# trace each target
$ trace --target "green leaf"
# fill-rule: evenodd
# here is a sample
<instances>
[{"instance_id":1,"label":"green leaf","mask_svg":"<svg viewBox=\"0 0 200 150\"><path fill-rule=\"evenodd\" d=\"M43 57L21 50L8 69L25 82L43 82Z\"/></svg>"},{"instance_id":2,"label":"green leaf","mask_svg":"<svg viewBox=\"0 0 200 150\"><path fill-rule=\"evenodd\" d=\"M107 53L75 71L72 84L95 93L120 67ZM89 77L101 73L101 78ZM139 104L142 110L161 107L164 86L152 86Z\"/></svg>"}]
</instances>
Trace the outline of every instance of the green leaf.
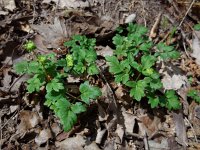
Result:
<instances>
[{"instance_id":1,"label":"green leaf","mask_svg":"<svg viewBox=\"0 0 200 150\"><path fill-rule=\"evenodd\" d=\"M27 89L29 93L32 93L36 91L37 92L39 92L41 87L45 84L45 79L37 74L35 76L27 81L28 84Z\"/></svg>"},{"instance_id":2,"label":"green leaf","mask_svg":"<svg viewBox=\"0 0 200 150\"><path fill-rule=\"evenodd\" d=\"M155 56L149 55L143 55L141 59L141 61L143 69L147 69L150 68L155 64L156 60Z\"/></svg>"},{"instance_id":3,"label":"green leaf","mask_svg":"<svg viewBox=\"0 0 200 150\"><path fill-rule=\"evenodd\" d=\"M143 97L145 96L145 89L147 85L148 84L144 81L146 80L141 80L137 81L137 82L134 86L134 88L133 86L130 92L130 96L133 97L138 101L140 101L142 98Z\"/></svg>"},{"instance_id":4,"label":"green leaf","mask_svg":"<svg viewBox=\"0 0 200 150\"><path fill-rule=\"evenodd\" d=\"M118 45L122 45L123 43L123 37L118 34L114 36L112 40L113 40L113 44Z\"/></svg>"},{"instance_id":5,"label":"green leaf","mask_svg":"<svg viewBox=\"0 0 200 150\"><path fill-rule=\"evenodd\" d=\"M200 92L197 91L197 90L191 89L193 90L189 90L187 94L188 97L190 97L197 102L200 103Z\"/></svg>"},{"instance_id":6,"label":"green leaf","mask_svg":"<svg viewBox=\"0 0 200 150\"><path fill-rule=\"evenodd\" d=\"M155 90L160 89L164 86L163 85L161 81L159 80L161 79L153 79L150 83L150 87Z\"/></svg>"},{"instance_id":7,"label":"green leaf","mask_svg":"<svg viewBox=\"0 0 200 150\"><path fill-rule=\"evenodd\" d=\"M85 58L85 61L88 63L94 63L96 61L97 57L97 55L95 51L87 51Z\"/></svg>"},{"instance_id":8,"label":"green leaf","mask_svg":"<svg viewBox=\"0 0 200 150\"><path fill-rule=\"evenodd\" d=\"M197 25L194 25L193 29L194 27L194 30L199 31L200 29L200 24L195 24Z\"/></svg>"},{"instance_id":9,"label":"green leaf","mask_svg":"<svg viewBox=\"0 0 200 150\"><path fill-rule=\"evenodd\" d=\"M31 61L30 63L29 61L28 72L29 73L33 73L34 74L42 72L41 71L41 65L36 61Z\"/></svg>"},{"instance_id":10,"label":"green leaf","mask_svg":"<svg viewBox=\"0 0 200 150\"><path fill-rule=\"evenodd\" d=\"M86 81L82 84L81 84L79 89L81 93L81 99L87 104L89 104L91 99L97 99L98 96L102 96L100 95L102 94L99 88L94 86L89 85L89 81Z\"/></svg>"},{"instance_id":11,"label":"green leaf","mask_svg":"<svg viewBox=\"0 0 200 150\"><path fill-rule=\"evenodd\" d=\"M109 72L116 74L122 72L122 69L120 64L117 58L118 57L112 56L106 56L105 58L107 59L105 60L109 62Z\"/></svg>"},{"instance_id":12,"label":"green leaf","mask_svg":"<svg viewBox=\"0 0 200 150\"><path fill-rule=\"evenodd\" d=\"M166 91L165 95L167 99L167 107L169 110L174 109L174 110L182 108L181 107L180 102L177 95L176 96L175 91L171 90L167 90L169 91Z\"/></svg>"},{"instance_id":13,"label":"green leaf","mask_svg":"<svg viewBox=\"0 0 200 150\"><path fill-rule=\"evenodd\" d=\"M151 108L156 108L159 104L159 98L157 97L153 97L149 96L148 99L149 99L148 102L151 106Z\"/></svg>"},{"instance_id":14,"label":"green leaf","mask_svg":"<svg viewBox=\"0 0 200 150\"><path fill-rule=\"evenodd\" d=\"M122 82L124 85L129 79L129 74L124 74L123 73L115 75L115 81L118 83Z\"/></svg>"},{"instance_id":15,"label":"green leaf","mask_svg":"<svg viewBox=\"0 0 200 150\"><path fill-rule=\"evenodd\" d=\"M156 58L157 57L160 56L163 60L172 59L176 59L180 57L180 53L179 52L175 50L173 46L168 46L163 43L159 43L157 46L158 50L159 51L155 53Z\"/></svg>"},{"instance_id":16,"label":"green leaf","mask_svg":"<svg viewBox=\"0 0 200 150\"><path fill-rule=\"evenodd\" d=\"M55 91L59 92L58 91L65 89L64 88L63 82L62 84L58 79L54 78L54 79L50 81L52 82L49 82L46 86L47 93L48 92Z\"/></svg>"},{"instance_id":17,"label":"green leaf","mask_svg":"<svg viewBox=\"0 0 200 150\"><path fill-rule=\"evenodd\" d=\"M28 63L29 65L28 61L20 61L22 62L18 62L18 63L14 65L14 69L17 74L21 74L26 73L28 68Z\"/></svg>"},{"instance_id":18,"label":"green leaf","mask_svg":"<svg viewBox=\"0 0 200 150\"><path fill-rule=\"evenodd\" d=\"M146 52L149 52L153 45L153 43L151 42L146 42L148 43L144 43L140 45L139 49Z\"/></svg>"},{"instance_id":19,"label":"green leaf","mask_svg":"<svg viewBox=\"0 0 200 150\"><path fill-rule=\"evenodd\" d=\"M89 75L92 75L99 74L99 71L96 65L97 64L91 64L88 68L88 70L87 71Z\"/></svg>"},{"instance_id":20,"label":"green leaf","mask_svg":"<svg viewBox=\"0 0 200 150\"><path fill-rule=\"evenodd\" d=\"M86 111L86 107L80 102L78 102L76 103L71 106L71 110L76 114L79 114Z\"/></svg>"}]
</instances>

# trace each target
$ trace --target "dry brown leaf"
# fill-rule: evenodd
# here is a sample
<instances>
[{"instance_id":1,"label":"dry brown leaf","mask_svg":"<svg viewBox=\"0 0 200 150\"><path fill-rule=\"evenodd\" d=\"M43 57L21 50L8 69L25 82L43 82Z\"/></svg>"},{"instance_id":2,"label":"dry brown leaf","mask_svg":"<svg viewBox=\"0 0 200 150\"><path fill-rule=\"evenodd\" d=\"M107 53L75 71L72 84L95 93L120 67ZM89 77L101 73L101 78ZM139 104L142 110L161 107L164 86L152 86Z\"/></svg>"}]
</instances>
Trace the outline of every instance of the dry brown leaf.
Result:
<instances>
[{"instance_id":1,"label":"dry brown leaf","mask_svg":"<svg viewBox=\"0 0 200 150\"><path fill-rule=\"evenodd\" d=\"M193 36L194 37L192 43L193 53L190 55L195 58L196 58L196 62L199 66L200 64L200 31L194 31Z\"/></svg>"},{"instance_id":2,"label":"dry brown leaf","mask_svg":"<svg viewBox=\"0 0 200 150\"><path fill-rule=\"evenodd\" d=\"M16 7L15 0L1 0L0 3L0 7L7 9L10 11L13 11Z\"/></svg>"},{"instance_id":3,"label":"dry brown leaf","mask_svg":"<svg viewBox=\"0 0 200 150\"><path fill-rule=\"evenodd\" d=\"M19 133L24 132L30 129L35 127L35 126L39 124L40 120L39 115L35 112L30 111L26 110L22 110L20 113L20 119L21 121L17 128L18 130L17 132Z\"/></svg>"},{"instance_id":4,"label":"dry brown leaf","mask_svg":"<svg viewBox=\"0 0 200 150\"><path fill-rule=\"evenodd\" d=\"M54 22L54 24L47 24L35 25L31 25L32 29L36 30L44 39L43 40L43 46L44 44L46 48L59 48L62 43L67 37L68 36L65 23L64 24L64 20L60 19L57 17L55 17ZM42 45L41 43L40 45Z\"/></svg>"},{"instance_id":5,"label":"dry brown leaf","mask_svg":"<svg viewBox=\"0 0 200 150\"><path fill-rule=\"evenodd\" d=\"M125 130L126 132L133 133L133 128L134 130L136 116L135 116L132 114L125 111L125 109L122 109L122 114L124 118L124 122L126 130L125 128Z\"/></svg>"},{"instance_id":6,"label":"dry brown leaf","mask_svg":"<svg viewBox=\"0 0 200 150\"><path fill-rule=\"evenodd\" d=\"M188 81L186 76L182 75L177 75L175 74L171 76L167 74L166 74L161 81L162 81L164 89L169 90L174 89L172 90L177 90L186 85L187 85Z\"/></svg>"},{"instance_id":7,"label":"dry brown leaf","mask_svg":"<svg viewBox=\"0 0 200 150\"><path fill-rule=\"evenodd\" d=\"M63 141L59 142L56 142L56 147L57 147L62 150L84 150L83 146L87 145L86 144L86 140L83 136L79 135L78 135L75 137L68 138Z\"/></svg>"},{"instance_id":8,"label":"dry brown leaf","mask_svg":"<svg viewBox=\"0 0 200 150\"><path fill-rule=\"evenodd\" d=\"M97 144L101 144L102 139L106 132L106 129L101 130L100 128L98 129L97 130L97 135L95 141Z\"/></svg>"},{"instance_id":9,"label":"dry brown leaf","mask_svg":"<svg viewBox=\"0 0 200 150\"><path fill-rule=\"evenodd\" d=\"M178 140L177 142L183 146L185 147L188 146L188 141L186 133L186 128L185 123L183 118L183 114L181 112L177 113L174 112L172 113L175 126L176 131L176 135L178 139Z\"/></svg>"},{"instance_id":10,"label":"dry brown leaf","mask_svg":"<svg viewBox=\"0 0 200 150\"><path fill-rule=\"evenodd\" d=\"M88 1L87 0L81 1L83 0L43 0L43 3L50 3L51 1L55 2L58 6L58 7L62 9L65 8L75 8L73 9L78 8L83 8L88 7L90 6Z\"/></svg>"},{"instance_id":11,"label":"dry brown leaf","mask_svg":"<svg viewBox=\"0 0 200 150\"><path fill-rule=\"evenodd\" d=\"M115 131L120 139L120 144L123 142L124 130L123 126L119 124L117 124L117 128L116 131Z\"/></svg>"},{"instance_id":12,"label":"dry brown leaf","mask_svg":"<svg viewBox=\"0 0 200 150\"><path fill-rule=\"evenodd\" d=\"M51 138L52 138L52 135L50 130L48 129L42 129L44 130L40 131L39 135L35 138L35 141L38 146L39 146L45 143Z\"/></svg>"}]
</instances>

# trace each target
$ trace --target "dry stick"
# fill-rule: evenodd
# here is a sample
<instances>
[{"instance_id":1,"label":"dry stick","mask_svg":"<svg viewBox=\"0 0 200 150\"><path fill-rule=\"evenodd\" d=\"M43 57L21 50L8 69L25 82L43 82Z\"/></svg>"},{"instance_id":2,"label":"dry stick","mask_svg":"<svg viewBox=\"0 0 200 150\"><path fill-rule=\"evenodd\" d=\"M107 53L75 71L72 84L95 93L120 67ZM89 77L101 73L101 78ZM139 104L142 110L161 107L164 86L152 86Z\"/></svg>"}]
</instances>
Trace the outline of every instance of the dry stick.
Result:
<instances>
[{"instance_id":1,"label":"dry stick","mask_svg":"<svg viewBox=\"0 0 200 150\"><path fill-rule=\"evenodd\" d=\"M147 134L145 130L144 139L143 139L145 146L145 150L150 150L148 142Z\"/></svg>"},{"instance_id":2,"label":"dry stick","mask_svg":"<svg viewBox=\"0 0 200 150\"><path fill-rule=\"evenodd\" d=\"M142 9L142 13L144 21L144 22L146 28L147 24L146 22L147 22L145 17L145 13L144 4L143 0L141 0Z\"/></svg>"},{"instance_id":3,"label":"dry stick","mask_svg":"<svg viewBox=\"0 0 200 150\"><path fill-rule=\"evenodd\" d=\"M150 32L150 33L149 37L152 38L156 37L156 30L158 29L159 21L160 23L162 13L160 12L156 19L156 20Z\"/></svg>"},{"instance_id":4,"label":"dry stick","mask_svg":"<svg viewBox=\"0 0 200 150\"><path fill-rule=\"evenodd\" d=\"M180 27L185 19L190 10L195 2L195 0L193 0L190 5L186 13L185 14L185 15L180 23L178 27L180 28Z\"/></svg>"},{"instance_id":5,"label":"dry stick","mask_svg":"<svg viewBox=\"0 0 200 150\"><path fill-rule=\"evenodd\" d=\"M0 131L0 150L1 150L2 144L2 128ZM0 114L0 116L0 127L1 125L1 120L2 118Z\"/></svg>"}]
</instances>

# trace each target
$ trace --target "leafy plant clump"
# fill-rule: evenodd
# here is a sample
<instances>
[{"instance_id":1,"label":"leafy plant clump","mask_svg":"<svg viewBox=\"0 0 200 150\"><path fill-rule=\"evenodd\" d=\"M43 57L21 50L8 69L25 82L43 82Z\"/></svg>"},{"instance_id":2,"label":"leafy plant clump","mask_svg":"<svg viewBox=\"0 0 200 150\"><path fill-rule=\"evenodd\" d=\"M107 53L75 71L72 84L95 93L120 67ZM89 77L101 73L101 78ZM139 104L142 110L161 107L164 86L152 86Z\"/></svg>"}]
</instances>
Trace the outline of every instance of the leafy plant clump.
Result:
<instances>
[{"instance_id":1,"label":"leafy plant clump","mask_svg":"<svg viewBox=\"0 0 200 150\"><path fill-rule=\"evenodd\" d=\"M135 100L140 101L143 99L147 99L152 108L159 106L168 108L169 110L174 109L179 109L181 105L175 92L176 91L170 90L166 91L164 94L160 91L163 87L162 82L161 84L160 76L156 69L156 62L158 58L167 61L170 59L177 59L180 55L174 48L173 46L168 46L163 43L158 43L160 44L155 45L150 41L146 35L148 30L148 29L140 25L130 23L126 29L120 27L118 30L119 33L113 37L113 43L116 48L113 56L107 56L106 59L109 65L109 72L113 74L117 83L122 83L126 87L130 89L130 96L134 98ZM158 48L155 50L152 48L156 46ZM127 31L128 33L125 37L124 35Z\"/></svg>"},{"instance_id":2,"label":"leafy plant clump","mask_svg":"<svg viewBox=\"0 0 200 150\"><path fill-rule=\"evenodd\" d=\"M55 112L56 116L58 116L65 131L70 130L77 121L77 115L81 113L86 111L86 107L90 104L90 101L98 98L102 94L99 88L89 84L89 81L86 81L80 85L79 89L80 93L79 97L76 98L69 93L68 88L69 90L68 84L66 79L70 75L76 75L82 76L98 74L98 70L95 63L97 55L94 49L95 41L94 39L88 39L84 36L77 35L72 38L72 40L64 44L69 47L69 51L65 58L58 59L54 53L43 55L37 55L35 52L36 47L34 43L29 40L25 45L26 50L35 54L36 59L32 61L22 61L18 63L14 66L16 73L21 74L28 74L32 76L27 82L27 89L28 93L41 92L44 86L45 90L45 103L43 103Z\"/></svg>"}]
</instances>

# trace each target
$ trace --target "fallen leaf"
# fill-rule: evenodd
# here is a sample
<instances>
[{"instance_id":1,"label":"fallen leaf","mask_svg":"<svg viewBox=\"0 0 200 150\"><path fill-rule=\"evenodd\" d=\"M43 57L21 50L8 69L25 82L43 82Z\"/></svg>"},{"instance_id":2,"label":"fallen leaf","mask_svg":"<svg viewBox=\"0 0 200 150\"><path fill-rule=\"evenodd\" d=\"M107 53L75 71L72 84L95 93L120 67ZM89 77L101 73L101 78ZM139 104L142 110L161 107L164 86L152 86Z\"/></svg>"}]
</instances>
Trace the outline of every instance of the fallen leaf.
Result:
<instances>
[{"instance_id":1,"label":"fallen leaf","mask_svg":"<svg viewBox=\"0 0 200 150\"><path fill-rule=\"evenodd\" d=\"M161 143L157 142L153 140L150 140L148 141L149 147L151 150L163 150L161 149L166 150L170 149L169 148L169 147L168 143L167 138L162 138L162 139Z\"/></svg>"},{"instance_id":2,"label":"fallen leaf","mask_svg":"<svg viewBox=\"0 0 200 150\"><path fill-rule=\"evenodd\" d=\"M30 129L35 127L35 126L39 124L40 120L39 115L35 112L30 111L26 110L22 110L20 113L19 117L21 121L17 128L17 130L18 128L17 133L25 132Z\"/></svg>"},{"instance_id":3,"label":"fallen leaf","mask_svg":"<svg viewBox=\"0 0 200 150\"><path fill-rule=\"evenodd\" d=\"M7 9L11 11L13 11L16 7L15 0L1 0L0 3L1 6L0 7Z\"/></svg>"},{"instance_id":4,"label":"fallen leaf","mask_svg":"<svg viewBox=\"0 0 200 150\"><path fill-rule=\"evenodd\" d=\"M175 74L171 76L168 74L166 74L161 81L162 81L164 89L168 90L173 89L173 90L177 90L186 85L187 85L188 81L186 76L177 74Z\"/></svg>"},{"instance_id":5,"label":"fallen leaf","mask_svg":"<svg viewBox=\"0 0 200 150\"><path fill-rule=\"evenodd\" d=\"M97 52L97 55L105 57L106 56L112 56L113 54L113 49L112 49L108 46L104 47L102 46L98 46L97 49L99 49L95 52Z\"/></svg>"},{"instance_id":6,"label":"fallen leaf","mask_svg":"<svg viewBox=\"0 0 200 150\"><path fill-rule=\"evenodd\" d=\"M192 57L196 58L196 62L199 66L200 64L200 40L199 42L200 36L200 31L194 31L193 34L192 47L193 51L191 55Z\"/></svg>"},{"instance_id":7,"label":"fallen leaf","mask_svg":"<svg viewBox=\"0 0 200 150\"><path fill-rule=\"evenodd\" d=\"M122 125L117 124L117 128L116 131L115 131L120 139L120 144L123 142L124 130Z\"/></svg>"},{"instance_id":8,"label":"fallen leaf","mask_svg":"<svg viewBox=\"0 0 200 150\"><path fill-rule=\"evenodd\" d=\"M52 138L52 135L50 130L48 129L42 129L44 130L40 131L39 135L35 138L35 141L38 146L39 146L45 143L51 138Z\"/></svg>"},{"instance_id":9,"label":"fallen leaf","mask_svg":"<svg viewBox=\"0 0 200 150\"><path fill-rule=\"evenodd\" d=\"M83 8L88 7L90 6L88 1L87 0L81 1L83 0L43 0L42 4L43 3L49 3L53 1L54 2L58 5L58 7L62 9L65 8L75 8L73 9L78 8Z\"/></svg>"},{"instance_id":10,"label":"fallen leaf","mask_svg":"<svg viewBox=\"0 0 200 150\"><path fill-rule=\"evenodd\" d=\"M95 141L97 144L101 144L102 139L106 132L106 129L101 130L101 128L100 128L98 129L97 130L97 135Z\"/></svg>"},{"instance_id":11,"label":"fallen leaf","mask_svg":"<svg viewBox=\"0 0 200 150\"><path fill-rule=\"evenodd\" d=\"M100 149L95 142L93 142L90 144L85 146L84 149L85 150L100 150Z\"/></svg>"},{"instance_id":12,"label":"fallen leaf","mask_svg":"<svg viewBox=\"0 0 200 150\"><path fill-rule=\"evenodd\" d=\"M188 146L188 140L186 134L186 128L185 123L183 118L183 114L180 112L176 113L174 112L172 113L175 126L176 131L176 135L178 139L178 140L177 142L183 146L185 147Z\"/></svg>"},{"instance_id":13,"label":"fallen leaf","mask_svg":"<svg viewBox=\"0 0 200 150\"><path fill-rule=\"evenodd\" d=\"M54 24L47 24L35 25L31 25L32 29L33 29L39 33L43 38L43 41L42 41L46 48L58 48L63 44L62 42L66 39L68 35L67 33L66 26L63 19L59 19L58 17L55 17L54 22ZM42 45L41 42L40 45Z\"/></svg>"},{"instance_id":14,"label":"fallen leaf","mask_svg":"<svg viewBox=\"0 0 200 150\"><path fill-rule=\"evenodd\" d=\"M136 116L135 116L132 114L125 111L125 109L122 109L122 114L124 118L125 131L131 133L133 133L133 128L134 130Z\"/></svg>"},{"instance_id":15,"label":"fallen leaf","mask_svg":"<svg viewBox=\"0 0 200 150\"><path fill-rule=\"evenodd\" d=\"M86 140L83 136L79 135L75 136L77 137L73 137L65 139L64 141L58 142L55 143L57 148L64 150L84 150L83 146L85 146L86 142Z\"/></svg>"},{"instance_id":16,"label":"fallen leaf","mask_svg":"<svg viewBox=\"0 0 200 150\"><path fill-rule=\"evenodd\" d=\"M125 22L126 23L133 23L131 22L135 21L136 15L135 13L131 14L130 15L126 17Z\"/></svg>"}]
</instances>

